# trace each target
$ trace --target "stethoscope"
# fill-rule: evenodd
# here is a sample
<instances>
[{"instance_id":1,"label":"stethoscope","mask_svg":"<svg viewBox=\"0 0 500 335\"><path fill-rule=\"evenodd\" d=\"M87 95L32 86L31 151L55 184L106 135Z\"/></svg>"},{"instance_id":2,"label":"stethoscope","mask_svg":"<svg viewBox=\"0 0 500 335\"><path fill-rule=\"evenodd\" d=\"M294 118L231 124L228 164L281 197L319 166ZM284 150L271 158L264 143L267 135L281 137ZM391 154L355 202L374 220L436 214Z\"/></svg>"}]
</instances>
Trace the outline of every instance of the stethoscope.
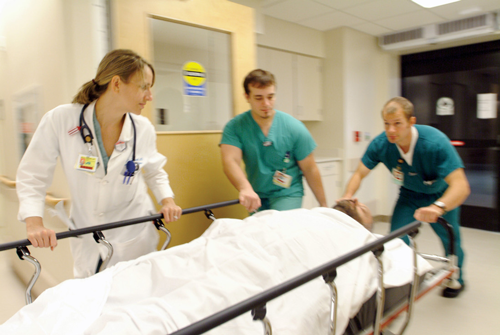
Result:
<instances>
[{"instance_id":1,"label":"stethoscope","mask_svg":"<svg viewBox=\"0 0 500 335\"><path fill-rule=\"evenodd\" d=\"M124 173L124 180L123 182L128 184L130 180L135 174L135 173L139 168L138 164L135 162L136 150L136 128L132 116L128 114L132 124L134 134L133 141L133 149L132 160L129 160L126 164L126 170ZM84 112L89 104L85 104L81 110L80 119L79 129L83 140L85 144L93 145L93 141L94 137L84 118ZM128 180L126 180L128 176Z\"/></svg>"}]
</instances>

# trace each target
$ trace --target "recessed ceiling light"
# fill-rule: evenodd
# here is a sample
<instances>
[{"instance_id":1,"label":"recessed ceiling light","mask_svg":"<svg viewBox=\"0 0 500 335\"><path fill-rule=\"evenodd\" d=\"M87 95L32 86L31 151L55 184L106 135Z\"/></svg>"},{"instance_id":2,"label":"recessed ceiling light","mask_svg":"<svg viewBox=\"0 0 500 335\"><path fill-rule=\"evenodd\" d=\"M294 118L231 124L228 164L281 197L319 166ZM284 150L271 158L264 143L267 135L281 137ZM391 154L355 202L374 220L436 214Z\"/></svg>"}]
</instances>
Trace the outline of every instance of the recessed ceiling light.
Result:
<instances>
[{"instance_id":1,"label":"recessed ceiling light","mask_svg":"<svg viewBox=\"0 0 500 335\"><path fill-rule=\"evenodd\" d=\"M421 6L425 8L431 8L443 5L449 4L454 2L461 1L459 0L412 0L412 1Z\"/></svg>"}]
</instances>

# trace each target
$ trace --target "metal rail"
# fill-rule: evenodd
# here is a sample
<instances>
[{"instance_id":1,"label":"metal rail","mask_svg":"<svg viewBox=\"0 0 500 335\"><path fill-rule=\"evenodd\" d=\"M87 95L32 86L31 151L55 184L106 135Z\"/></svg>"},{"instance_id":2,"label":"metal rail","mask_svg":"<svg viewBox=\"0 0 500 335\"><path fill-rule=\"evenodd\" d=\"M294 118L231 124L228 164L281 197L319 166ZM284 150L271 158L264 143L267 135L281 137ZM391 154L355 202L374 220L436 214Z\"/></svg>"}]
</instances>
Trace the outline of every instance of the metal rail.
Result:
<instances>
[{"instance_id":1,"label":"metal rail","mask_svg":"<svg viewBox=\"0 0 500 335\"><path fill-rule=\"evenodd\" d=\"M57 240L93 233L97 231L102 231L131 225L149 221L153 221L163 218L163 214L155 214L153 215L140 217L132 219L120 221L73 230L61 232L56 234ZM240 202L237 200L231 200L229 201L221 202L208 205L189 208L182 211L182 214L186 214L218 208L236 204ZM31 245L31 242L27 239L0 244L0 251L8 250Z\"/></svg>"},{"instance_id":2,"label":"metal rail","mask_svg":"<svg viewBox=\"0 0 500 335\"><path fill-rule=\"evenodd\" d=\"M364 246L357 249L337 258L325 264L293 278L285 282L247 299L237 304L190 325L169 335L195 335L204 333L244 313L260 307L264 305L268 302L316 278L332 272L333 270L365 253L379 249L384 244L400 236L407 234L416 230L421 226L422 222L416 221L399 229Z\"/></svg>"},{"instance_id":3,"label":"metal rail","mask_svg":"<svg viewBox=\"0 0 500 335\"><path fill-rule=\"evenodd\" d=\"M162 221L163 214L157 214L148 216L122 221L72 230L56 234L56 239L62 239L92 233L95 241L105 246L108 250L107 256L102 263L99 264L95 272L99 272L103 269L105 269L113 254L113 247L105 238L101 230L107 230L140 223L149 221L153 221L157 229L165 233L167 238L161 250L164 250L168 245L171 238L171 234L165 227ZM0 246L0 251L12 249L17 249L18 257L22 260L26 260L35 266L35 271L28 285L26 292L26 304L32 303L31 291L41 272L41 266L37 259L31 256L27 246L32 244L28 239L6 243ZM215 217L210 209L222 207L239 203L239 200L232 200L203 206L195 207L183 210L183 214L188 214L201 211L205 211L205 216L210 219L215 220Z\"/></svg>"}]
</instances>

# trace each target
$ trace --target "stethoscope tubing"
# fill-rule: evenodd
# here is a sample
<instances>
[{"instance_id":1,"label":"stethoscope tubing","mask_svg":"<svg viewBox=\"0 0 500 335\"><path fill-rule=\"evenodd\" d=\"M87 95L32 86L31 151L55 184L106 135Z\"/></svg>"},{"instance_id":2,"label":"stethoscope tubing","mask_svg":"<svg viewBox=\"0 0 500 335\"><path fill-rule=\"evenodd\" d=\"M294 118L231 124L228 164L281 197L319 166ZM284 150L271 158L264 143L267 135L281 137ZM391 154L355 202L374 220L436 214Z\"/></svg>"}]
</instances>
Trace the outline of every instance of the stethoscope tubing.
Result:
<instances>
[{"instance_id":1,"label":"stethoscope tubing","mask_svg":"<svg viewBox=\"0 0 500 335\"><path fill-rule=\"evenodd\" d=\"M79 128L82 139L85 144L90 143L92 146L92 144L94 137L89 127L84 118L84 112L87 107L90 104L85 104L82 109L81 111ZM135 165L136 155L136 128L135 123L130 113L127 113L131 121L133 129L134 135L133 140L133 144L132 161ZM128 171L132 174L129 176L133 176L134 172L130 171ZM88 133L86 136L85 133L85 129Z\"/></svg>"}]
</instances>

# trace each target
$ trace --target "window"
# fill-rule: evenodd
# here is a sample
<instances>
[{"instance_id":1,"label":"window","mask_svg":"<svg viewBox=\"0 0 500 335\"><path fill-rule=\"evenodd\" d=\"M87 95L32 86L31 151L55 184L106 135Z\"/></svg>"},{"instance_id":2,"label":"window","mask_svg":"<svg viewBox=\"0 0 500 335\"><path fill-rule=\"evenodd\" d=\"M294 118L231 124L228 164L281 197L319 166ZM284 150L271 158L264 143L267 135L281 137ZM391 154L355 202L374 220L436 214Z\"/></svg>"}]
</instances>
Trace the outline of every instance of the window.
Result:
<instances>
[{"instance_id":1,"label":"window","mask_svg":"<svg viewBox=\"0 0 500 335\"><path fill-rule=\"evenodd\" d=\"M150 17L150 25L152 33L153 63L156 73L156 80L153 90L154 121L157 131L221 131L232 116L232 94L231 77L230 34L228 33L166 20L156 17Z\"/></svg>"}]
</instances>

